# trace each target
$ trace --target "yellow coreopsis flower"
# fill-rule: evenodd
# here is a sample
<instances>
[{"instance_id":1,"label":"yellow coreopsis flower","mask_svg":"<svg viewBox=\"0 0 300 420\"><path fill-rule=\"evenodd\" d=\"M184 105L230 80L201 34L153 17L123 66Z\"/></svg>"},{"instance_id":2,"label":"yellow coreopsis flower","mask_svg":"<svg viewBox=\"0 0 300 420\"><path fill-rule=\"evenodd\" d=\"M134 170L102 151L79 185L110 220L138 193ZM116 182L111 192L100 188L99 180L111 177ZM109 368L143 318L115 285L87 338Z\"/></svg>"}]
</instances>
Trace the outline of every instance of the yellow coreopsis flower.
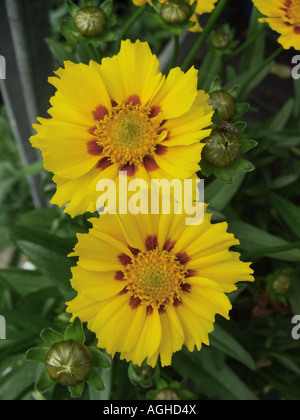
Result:
<instances>
[{"instance_id":1,"label":"yellow coreopsis flower","mask_svg":"<svg viewBox=\"0 0 300 420\"><path fill-rule=\"evenodd\" d=\"M208 335L214 330L215 315L220 314L228 320L231 304L226 294L236 290L236 283L242 281L253 281L252 270L249 263L241 262L238 253L228 249L240 242L227 232L227 223L212 224L210 215L206 213L202 224L198 226L186 226L184 215L106 215L98 219L92 219L93 227L89 233L78 235L79 240L73 255L79 257L78 264L73 270L72 286L78 293L77 297L69 303L67 311L87 322L90 330L97 334L99 348L105 348L112 356L117 352L121 352L121 358L139 365L146 359L149 365L155 366L159 356L163 366L170 365L173 353L180 350L184 344L192 352L194 348L201 349L202 343L209 345Z\"/></svg>"},{"instance_id":2,"label":"yellow coreopsis flower","mask_svg":"<svg viewBox=\"0 0 300 420\"><path fill-rule=\"evenodd\" d=\"M190 0L190 5L194 4L195 1L197 1L197 4L195 12L191 18L189 19L193 22L196 24L192 27L188 30L195 32L199 32L203 30L203 29L200 25L198 20L197 15L201 15L205 13L210 13L214 10L217 0ZM150 0L132 0L135 5L138 6L142 6L146 4L147 3L151 5L152 5L152 1ZM164 3L168 0L159 0L160 3Z\"/></svg>"},{"instance_id":3,"label":"yellow coreopsis flower","mask_svg":"<svg viewBox=\"0 0 300 420\"><path fill-rule=\"evenodd\" d=\"M54 181L57 185L57 191L52 200L53 204L63 205L68 204L65 211L73 216L96 210L96 186L100 179L117 179L120 170L127 172L128 176L146 179L184 179L192 177L199 169L203 145L200 141L209 135L213 110L207 103L209 96L202 91L197 90L197 71L192 67L186 74L179 68L172 69L166 78L159 70L159 60L152 54L148 44L138 41L134 43L128 40L123 42L119 54L111 58L104 58L101 65L91 60L89 65L66 62L64 68L59 69L56 73L58 77L52 77L49 81L58 89L51 101L52 108L48 111L52 118L48 119L40 118L35 126L37 134L31 138L32 145L42 151L45 169L54 173Z\"/></svg>"},{"instance_id":4,"label":"yellow coreopsis flower","mask_svg":"<svg viewBox=\"0 0 300 420\"><path fill-rule=\"evenodd\" d=\"M300 50L300 0L271 0L267 1L263 0L253 0L254 4L262 14L268 16L260 19L261 22L265 22L269 24L271 28L280 34L279 42L285 49L289 49L293 47L297 50Z\"/></svg>"}]
</instances>

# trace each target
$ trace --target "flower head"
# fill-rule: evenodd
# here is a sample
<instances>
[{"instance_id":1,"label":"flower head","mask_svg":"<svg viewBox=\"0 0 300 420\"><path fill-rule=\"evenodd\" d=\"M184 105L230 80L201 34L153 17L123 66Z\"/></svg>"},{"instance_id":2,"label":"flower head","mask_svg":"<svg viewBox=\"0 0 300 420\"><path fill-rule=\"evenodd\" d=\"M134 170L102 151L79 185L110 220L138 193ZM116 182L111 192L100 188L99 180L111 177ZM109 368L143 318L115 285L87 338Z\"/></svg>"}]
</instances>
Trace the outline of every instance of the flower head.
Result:
<instances>
[{"instance_id":1,"label":"flower head","mask_svg":"<svg viewBox=\"0 0 300 420\"><path fill-rule=\"evenodd\" d=\"M128 176L146 179L178 178L183 179L192 177L199 169L203 145L200 141L209 135L213 109L207 103L209 96L202 91L197 91L197 72L193 67L185 74L178 68L171 70L167 78L159 70L159 61L151 52L148 44L138 41L132 44L129 40L122 43L120 53L112 58L104 58L101 65L91 60L89 65L66 62L64 68L59 69L56 73L58 77L53 77L49 80L58 90L51 100L50 119L40 118L35 127L37 134L31 138L32 145L42 150L45 168L54 174L54 180L57 185L57 191L51 202L61 206L68 204L65 211L73 217L88 211L96 211L97 194L95 189L100 179L117 179L120 170L127 172Z\"/></svg>"},{"instance_id":2,"label":"flower head","mask_svg":"<svg viewBox=\"0 0 300 420\"><path fill-rule=\"evenodd\" d=\"M280 34L279 41L285 49L289 49L293 46L296 50L300 50L300 0L275 0L271 1L259 0L253 0L254 4L262 14L268 16L260 19L261 22L265 22L269 24L271 28Z\"/></svg>"},{"instance_id":3,"label":"flower head","mask_svg":"<svg viewBox=\"0 0 300 420\"><path fill-rule=\"evenodd\" d=\"M93 227L89 234L79 235L79 241L73 255L79 256L78 264L73 270L72 287L78 291L77 297L69 303L67 311L87 322L89 329L97 334L99 348L105 348L112 356L117 352L121 352L121 357L140 366L146 358L149 366L155 366L159 356L163 366L171 364L172 354L185 346L192 352L196 346L200 351L202 343L209 344L208 334L213 331L216 313L228 319L231 304L226 294L236 290L235 282L244 281L253 281L252 271L248 263L240 262L238 253L230 251L229 248L239 243L232 234L226 233L227 223L211 224L211 216L206 213L203 224L196 226L186 226L184 215L106 215L98 219L92 219Z\"/></svg>"},{"instance_id":4,"label":"flower head","mask_svg":"<svg viewBox=\"0 0 300 420\"><path fill-rule=\"evenodd\" d=\"M190 31L195 32L200 32L203 30L199 23L197 15L201 15L205 13L210 13L214 10L216 1L218 0L206 0L204 1L196 0L197 4L195 12L190 19L191 21L195 23L195 25L189 29ZM152 5L152 1L150 0L132 0L135 5L138 6L142 6L146 4L147 3L151 5ZM190 5L194 4L195 0L190 0L189 3ZM160 3L164 3L169 0L159 0Z\"/></svg>"},{"instance_id":5,"label":"flower head","mask_svg":"<svg viewBox=\"0 0 300 420\"><path fill-rule=\"evenodd\" d=\"M104 32L107 26L107 17L103 10L97 7L93 6L86 6L85 8L79 9L77 13L74 18L74 22L75 26L82 35L88 38L91 38L101 34L103 32Z\"/></svg>"}]
</instances>

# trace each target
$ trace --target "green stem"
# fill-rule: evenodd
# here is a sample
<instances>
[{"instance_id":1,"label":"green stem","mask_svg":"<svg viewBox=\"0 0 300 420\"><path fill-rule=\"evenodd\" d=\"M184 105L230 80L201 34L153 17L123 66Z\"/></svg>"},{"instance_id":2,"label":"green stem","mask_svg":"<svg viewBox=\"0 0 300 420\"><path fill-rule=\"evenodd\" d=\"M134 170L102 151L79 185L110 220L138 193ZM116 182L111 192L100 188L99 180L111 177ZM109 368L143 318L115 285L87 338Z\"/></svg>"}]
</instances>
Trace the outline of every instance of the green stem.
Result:
<instances>
[{"instance_id":1,"label":"green stem","mask_svg":"<svg viewBox=\"0 0 300 420\"><path fill-rule=\"evenodd\" d=\"M281 46L257 68L245 82L242 86L240 91L240 95L245 92L245 91L257 76L270 64L274 61L276 57L277 57L282 53L283 49L283 47Z\"/></svg>"},{"instance_id":2,"label":"green stem","mask_svg":"<svg viewBox=\"0 0 300 420\"><path fill-rule=\"evenodd\" d=\"M262 34L265 30L265 27L262 27L260 31L256 34L255 34L250 37L241 45L228 56L226 57L226 61L228 61L232 59L241 53L256 41Z\"/></svg>"},{"instance_id":3,"label":"green stem","mask_svg":"<svg viewBox=\"0 0 300 420\"><path fill-rule=\"evenodd\" d=\"M136 13L133 14L128 20L124 26L121 32L119 37L120 43L121 45L121 42L125 37L127 33L133 24L137 21L139 17L143 14L147 7L147 3L146 5L139 7Z\"/></svg>"},{"instance_id":4,"label":"green stem","mask_svg":"<svg viewBox=\"0 0 300 420\"><path fill-rule=\"evenodd\" d=\"M206 25L204 30L199 37L190 51L184 62L181 67L183 71L187 71L192 65L195 58L198 52L205 42L210 34L210 33L221 14L223 10L227 4L228 0L220 0L220 1L217 6Z\"/></svg>"},{"instance_id":5,"label":"green stem","mask_svg":"<svg viewBox=\"0 0 300 420\"><path fill-rule=\"evenodd\" d=\"M255 252L249 253L243 255L243 260L250 260L257 257L265 256L271 254L279 253L300 248L300 241L289 244L277 247L274 247L264 248Z\"/></svg>"},{"instance_id":6,"label":"green stem","mask_svg":"<svg viewBox=\"0 0 300 420\"><path fill-rule=\"evenodd\" d=\"M179 50L179 37L178 35L174 35L174 46L173 55L169 66L168 73L176 64L177 59Z\"/></svg>"}]
</instances>

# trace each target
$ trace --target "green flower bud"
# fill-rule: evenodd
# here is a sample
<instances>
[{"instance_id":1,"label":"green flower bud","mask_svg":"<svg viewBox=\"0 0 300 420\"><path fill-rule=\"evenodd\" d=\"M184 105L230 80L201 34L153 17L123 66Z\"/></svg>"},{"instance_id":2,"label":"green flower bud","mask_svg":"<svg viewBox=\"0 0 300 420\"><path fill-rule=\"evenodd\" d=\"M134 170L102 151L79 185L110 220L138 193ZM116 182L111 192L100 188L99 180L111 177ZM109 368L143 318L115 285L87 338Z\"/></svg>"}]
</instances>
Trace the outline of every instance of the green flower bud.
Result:
<instances>
[{"instance_id":1,"label":"green flower bud","mask_svg":"<svg viewBox=\"0 0 300 420\"><path fill-rule=\"evenodd\" d=\"M218 32L214 34L211 39L211 46L217 49L225 49L230 45L231 41L231 37L227 34L223 32Z\"/></svg>"},{"instance_id":2,"label":"green flower bud","mask_svg":"<svg viewBox=\"0 0 300 420\"><path fill-rule=\"evenodd\" d=\"M155 368L153 368L148 365L144 363L140 366L130 363L128 370L129 379L133 385L139 385L145 388L152 386L154 380L158 379L160 371L158 366L157 364Z\"/></svg>"},{"instance_id":3,"label":"green flower bud","mask_svg":"<svg viewBox=\"0 0 300 420\"><path fill-rule=\"evenodd\" d=\"M167 0L162 6L160 11L160 15L162 19L163 19L165 23L173 25L180 24L186 22L190 18L191 14L191 7L183 0Z\"/></svg>"},{"instance_id":4,"label":"green flower bud","mask_svg":"<svg viewBox=\"0 0 300 420\"><path fill-rule=\"evenodd\" d=\"M236 113L236 104L235 100L233 96L227 92L223 90L218 90L211 93L208 102L213 108L215 111L217 110L221 119L227 121L231 120L235 115Z\"/></svg>"},{"instance_id":5,"label":"green flower bud","mask_svg":"<svg viewBox=\"0 0 300 420\"><path fill-rule=\"evenodd\" d=\"M88 348L84 345L78 342L71 340L55 343L49 351L44 363L45 363L48 374L52 380L62 385L74 387L88 380L90 376L93 366L93 358Z\"/></svg>"},{"instance_id":6,"label":"green flower bud","mask_svg":"<svg viewBox=\"0 0 300 420\"><path fill-rule=\"evenodd\" d=\"M97 7L93 6L88 6L79 10L74 18L74 22L75 26L82 36L89 38L95 37L99 35L106 30L107 24L107 17L103 10Z\"/></svg>"},{"instance_id":7,"label":"green flower bud","mask_svg":"<svg viewBox=\"0 0 300 420\"><path fill-rule=\"evenodd\" d=\"M287 295L290 290L292 285L292 281L290 277L286 275L282 274L275 279L272 286L274 291L277 295Z\"/></svg>"},{"instance_id":8,"label":"green flower bud","mask_svg":"<svg viewBox=\"0 0 300 420\"><path fill-rule=\"evenodd\" d=\"M208 163L212 165L212 166L224 168L229 166L235 162L239 158L241 151L241 145L238 134L233 128L231 132L228 128L227 130L213 129L211 135L203 141L207 144L206 145L203 150L203 154Z\"/></svg>"},{"instance_id":9,"label":"green flower bud","mask_svg":"<svg viewBox=\"0 0 300 420\"><path fill-rule=\"evenodd\" d=\"M159 391L157 395L155 396L154 400L181 400L181 399L177 393L172 389L164 389L160 391Z\"/></svg>"}]
</instances>

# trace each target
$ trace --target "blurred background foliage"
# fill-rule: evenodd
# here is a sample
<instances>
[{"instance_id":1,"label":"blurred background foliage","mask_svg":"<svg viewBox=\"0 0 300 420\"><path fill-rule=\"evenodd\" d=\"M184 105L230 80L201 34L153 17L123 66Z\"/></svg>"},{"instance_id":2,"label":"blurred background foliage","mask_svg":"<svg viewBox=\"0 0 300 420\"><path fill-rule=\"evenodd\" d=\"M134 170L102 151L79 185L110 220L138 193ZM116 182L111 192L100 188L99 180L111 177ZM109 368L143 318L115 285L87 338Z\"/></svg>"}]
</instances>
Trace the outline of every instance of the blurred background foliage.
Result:
<instances>
[{"instance_id":1,"label":"blurred background foliage","mask_svg":"<svg viewBox=\"0 0 300 420\"><path fill-rule=\"evenodd\" d=\"M299 341L292 340L292 316L300 314L300 192L299 188L300 168L300 81L293 81L290 76L291 59L295 51L285 52L248 83L249 78L263 62L264 58L277 48L275 35L257 22L258 12L254 9L251 17L247 12L249 3L230 1L215 29L226 24L231 32L230 48L221 53L214 48L208 39L194 63L199 70L199 86L209 92L217 75L225 90L235 90L238 103L246 104L240 118L247 123L246 138L255 140L259 145L246 153L246 159L253 167L234 167L230 178L223 172L211 173L206 179L205 201L210 203L210 209L214 214L214 221L227 221L230 229L240 240L241 244L238 248L244 261L252 260L257 281L252 285L240 285L237 292L230 295L234 306L228 323L217 316L216 330L211 336L211 346L193 353L183 350L175 355L171 367L152 370L146 367L139 369L120 360L116 356L109 369L100 371L106 390L97 393L91 386L86 386L80 399L133 400L151 398L169 399L174 398L237 400L300 400L300 362ZM70 268L77 261L66 257L76 242L76 233L89 231L88 215L72 219L56 207L34 209L26 179L29 174L41 171L41 166L22 167L6 113L3 106L0 115L0 245L1 257L0 280L0 312L7 320L7 340L0 340L0 400L29 399L71 399L68 389L60 384L43 394L34 388L43 367L42 364L27 361L25 355L28 349L42 344L40 331L50 327L62 332L68 326L69 318L65 311L65 302L74 296L70 283ZM52 34L46 41L54 57L55 69L67 59L82 63L113 55L122 29L136 9L130 1L114 1L114 23L106 37L92 42L79 42L66 34L65 20L70 18L70 13L63 0L49 0ZM159 28L157 22L145 14L136 21L126 35L132 39L140 38L149 42L154 52L159 56L172 36L168 30ZM52 196L55 188L51 180L52 175L45 172L41 190L46 200ZM186 37L180 48L182 54L187 54L191 45ZM92 346L96 343L94 335L86 330L87 343Z\"/></svg>"}]
</instances>

